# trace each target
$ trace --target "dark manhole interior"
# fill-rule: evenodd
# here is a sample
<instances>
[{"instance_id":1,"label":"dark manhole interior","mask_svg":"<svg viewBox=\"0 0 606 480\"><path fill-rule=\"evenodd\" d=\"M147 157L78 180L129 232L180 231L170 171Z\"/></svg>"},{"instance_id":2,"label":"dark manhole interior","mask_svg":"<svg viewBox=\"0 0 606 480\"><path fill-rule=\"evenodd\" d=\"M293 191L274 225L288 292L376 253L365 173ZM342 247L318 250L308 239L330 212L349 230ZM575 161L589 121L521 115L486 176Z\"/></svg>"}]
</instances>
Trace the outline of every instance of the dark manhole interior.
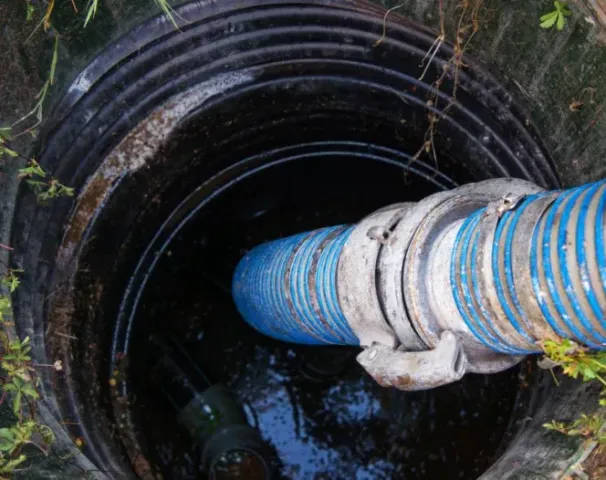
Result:
<instances>
[{"instance_id":1,"label":"dark manhole interior","mask_svg":"<svg viewBox=\"0 0 606 480\"><path fill-rule=\"evenodd\" d=\"M150 367L158 357L154 338L175 338L210 382L225 384L245 410L249 423L256 426L275 454L270 460L281 478L463 478L473 478L484 472L507 441L508 424L519 404L520 368L494 375L468 375L458 383L428 391L410 393L379 387L355 361L356 348L299 346L277 342L254 331L239 316L229 294L231 274L243 252L261 242L323 226L354 222L383 205L421 198L439 189L434 178L407 180L401 165L327 154L315 160L298 160L273 166L244 177L205 205L164 251L147 283L133 322L127 375L129 395L138 399L133 410L134 422L151 464L157 465L165 478L197 478L199 450L185 430L177 424L175 408L150 379Z\"/></svg>"}]
</instances>

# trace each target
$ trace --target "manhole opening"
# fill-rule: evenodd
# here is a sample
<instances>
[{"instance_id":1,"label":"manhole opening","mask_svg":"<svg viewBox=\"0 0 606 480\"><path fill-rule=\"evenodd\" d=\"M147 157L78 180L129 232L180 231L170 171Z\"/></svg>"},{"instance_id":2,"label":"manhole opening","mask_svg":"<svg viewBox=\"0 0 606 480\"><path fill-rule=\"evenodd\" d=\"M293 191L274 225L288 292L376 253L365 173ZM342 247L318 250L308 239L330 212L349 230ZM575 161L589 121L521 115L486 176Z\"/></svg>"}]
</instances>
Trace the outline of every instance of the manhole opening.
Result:
<instances>
[{"instance_id":1,"label":"manhole opening","mask_svg":"<svg viewBox=\"0 0 606 480\"><path fill-rule=\"evenodd\" d=\"M404 393L376 386L354 362L355 349L301 347L277 343L252 331L239 317L229 295L230 275L245 250L264 241L328 225L355 222L383 205L413 200L466 182L501 176L523 178L547 187L557 187L557 176L530 123L508 93L470 59L460 73L457 99L452 99L453 76L445 76L439 105L428 102L434 81L441 76L453 50L446 44L423 66L436 35L394 15L382 45L373 46L383 30L383 13L347 2L337 8L322 1L297 3L246 0L203 6L198 2L183 6L182 12L190 21L184 35L158 19L128 33L118 49L110 47L78 77L91 85L85 90L76 82L58 108L39 162L79 193L77 203L57 202L52 209L40 208L30 195L21 196L15 229L16 264L25 269L24 281L36 286L30 294L20 288L17 314L21 328L43 337L48 352L36 352L39 364L64 358L66 375L45 380L46 390L56 396L69 438L84 437L84 455L116 479L132 470L143 479L157 472L167 478L194 478L198 461L192 440L175 422L177 413L149 379L157 357L153 339L175 339L211 381L227 386L274 452L282 475L293 478L474 478L490 467L516 431L527 405L528 364L491 377L467 375L461 383L426 392ZM431 115L441 118L433 135L427 135ZM538 415L531 428L543 430Z\"/></svg>"}]
</instances>

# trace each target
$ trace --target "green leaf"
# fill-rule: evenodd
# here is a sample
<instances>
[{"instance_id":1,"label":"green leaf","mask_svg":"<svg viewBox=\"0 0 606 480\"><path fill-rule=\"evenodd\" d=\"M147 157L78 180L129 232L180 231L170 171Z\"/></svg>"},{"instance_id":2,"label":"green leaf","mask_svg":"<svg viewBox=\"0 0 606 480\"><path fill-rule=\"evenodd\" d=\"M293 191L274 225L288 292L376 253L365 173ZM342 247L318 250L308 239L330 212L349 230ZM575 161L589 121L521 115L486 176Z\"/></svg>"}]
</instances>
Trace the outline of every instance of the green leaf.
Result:
<instances>
[{"instance_id":1,"label":"green leaf","mask_svg":"<svg viewBox=\"0 0 606 480\"><path fill-rule=\"evenodd\" d=\"M34 12L35 12L35 7L28 1L26 4L26 21L28 22L32 20Z\"/></svg>"},{"instance_id":2,"label":"green leaf","mask_svg":"<svg viewBox=\"0 0 606 480\"><path fill-rule=\"evenodd\" d=\"M565 429L565 427L564 423L555 421L556 420L552 420L552 422L550 423L543 424L543 427L549 430L561 431Z\"/></svg>"},{"instance_id":3,"label":"green leaf","mask_svg":"<svg viewBox=\"0 0 606 480\"><path fill-rule=\"evenodd\" d=\"M21 390L23 394L35 399L39 398L39 394L31 383L26 383Z\"/></svg>"},{"instance_id":4,"label":"green leaf","mask_svg":"<svg viewBox=\"0 0 606 480\"><path fill-rule=\"evenodd\" d=\"M91 2L88 8L87 13L84 24L85 28L91 20L95 17L98 7L98 0L91 0Z\"/></svg>"},{"instance_id":5,"label":"green leaf","mask_svg":"<svg viewBox=\"0 0 606 480\"><path fill-rule=\"evenodd\" d=\"M38 428L39 433L43 440L47 445L54 443L55 439L55 435L49 427L45 425L39 425Z\"/></svg>"},{"instance_id":6,"label":"green leaf","mask_svg":"<svg viewBox=\"0 0 606 480\"><path fill-rule=\"evenodd\" d=\"M51 64L50 68L49 77L50 84L52 85L54 84L54 80L57 62L58 60L58 52L59 38L58 34L55 34L55 39Z\"/></svg>"},{"instance_id":7,"label":"green leaf","mask_svg":"<svg viewBox=\"0 0 606 480\"><path fill-rule=\"evenodd\" d=\"M21 413L21 403L22 397L21 390L18 390L15 395L13 399L12 408L13 406L13 412L16 416L20 417Z\"/></svg>"},{"instance_id":8,"label":"green leaf","mask_svg":"<svg viewBox=\"0 0 606 480\"><path fill-rule=\"evenodd\" d=\"M10 300L6 297L0 297L0 308L4 309L5 308L10 308L11 304L10 305Z\"/></svg>"},{"instance_id":9,"label":"green leaf","mask_svg":"<svg viewBox=\"0 0 606 480\"><path fill-rule=\"evenodd\" d=\"M554 18L558 16L558 12L556 11L552 11L540 17L540 20L543 21ZM549 340L545 343L556 343L550 340Z\"/></svg>"},{"instance_id":10,"label":"green leaf","mask_svg":"<svg viewBox=\"0 0 606 480\"><path fill-rule=\"evenodd\" d=\"M20 280L16 273L20 273L20 271L11 269L3 279L0 279L0 285L6 286L12 294L17 288L20 284Z\"/></svg>"},{"instance_id":11,"label":"green leaf","mask_svg":"<svg viewBox=\"0 0 606 480\"><path fill-rule=\"evenodd\" d=\"M1 433L0 434L0 451L7 452L11 452L16 447L14 437L10 429L6 428L0 429Z\"/></svg>"},{"instance_id":12,"label":"green leaf","mask_svg":"<svg viewBox=\"0 0 606 480\"><path fill-rule=\"evenodd\" d=\"M0 462L0 472L12 474L17 466L18 466L25 461L27 457L22 453L19 457L11 459L6 462Z\"/></svg>"},{"instance_id":13,"label":"green leaf","mask_svg":"<svg viewBox=\"0 0 606 480\"><path fill-rule=\"evenodd\" d=\"M15 392L18 390L16 386L12 383L7 383L3 387L6 392Z\"/></svg>"},{"instance_id":14,"label":"green leaf","mask_svg":"<svg viewBox=\"0 0 606 480\"><path fill-rule=\"evenodd\" d=\"M561 31L564 27L565 23L565 19L564 17L560 12L557 17L557 24L556 26L558 31Z\"/></svg>"},{"instance_id":15,"label":"green leaf","mask_svg":"<svg viewBox=\"0 0 606 480\"><path fill-rule=\"evenodd\" d=\"M549 14L543 17L541 17L542 23L540 24L541 28L547 29L553 27L553 26L556 22L559 16L560 15L556 12L551 12L551 14Z\"/></svg>"},{"instance_id":16,"label":"green leaf","mask_svg":"<svg viewBox=\"0 0 606 480\"><path fill-rule=\"evenodd\" d=\"M26 456L22 453L19 457L10 460L7 465L11 470L13 470L22 463L26 460Z\"/></svg>"},{"instance_id":17,"label":"green leaf","mask_svg":"<svg viewBox=\"0 0 606 480\"><path fill-rule=\"evenodd\" d=\"M156 4L161 8L164 13L166 17L173 25L178 31L179 27L175 19L175 15L178 15L170 5L167 0L155 0Z\"/></svg>"},{"instance_id":18,"label":"green leaf","mask_svg":"<svg viewBox=\"0 0 606 480\"><path fill-rule=\"evenodd\" d=\"M45 178L46 174L39 164L33 159L28 163L28 166L19 170L19 176L23 178L29 178L37 176L38 177Z\"/></svg>"},{"instance_id":19,"label":"green leaf","mask_svg":"<svg viewBox=\"0 0 606 480\"><path fill-rule=\"evenodd\" d=\"M59 194L59 195L70 196L74 196L74 188L72 187L67 187L63 185L60 185Z\"/></svg>"},{"instance_id":20,"label":"green leaf","mask_svg":"<svg viewBox=\"0 0 606 480\"><path fill-rule=\"evenodd\" d=\"M583 373L584 380L591 380L596 378L596 373L589 367L585 367L584 366L582 374Z\"/></svg>"},{"instance_id":21,"label":"green leaf","mask_svg":"<svg viewBox=\"0 0 606 480\"><path fill-rule=\"evenodd\" d=\"M2 149L4 153L5 153L11 157L14 158L18 156L18 153L15 151L7 147L3 147Z\"/></svg>"}]
</instances>

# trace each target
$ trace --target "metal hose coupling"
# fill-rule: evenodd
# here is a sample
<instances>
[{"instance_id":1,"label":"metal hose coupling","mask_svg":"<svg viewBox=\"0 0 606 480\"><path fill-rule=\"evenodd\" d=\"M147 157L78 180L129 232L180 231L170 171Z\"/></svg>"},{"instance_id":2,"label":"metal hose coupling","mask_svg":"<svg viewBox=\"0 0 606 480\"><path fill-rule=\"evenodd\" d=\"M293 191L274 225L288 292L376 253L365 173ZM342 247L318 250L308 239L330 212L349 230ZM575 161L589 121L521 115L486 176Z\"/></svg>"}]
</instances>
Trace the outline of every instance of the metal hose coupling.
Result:
<instances>
[{"instance_id":1,"label":"metal hose coupling","mask_svg":"<svg viewBox=\"0 0 606 480\"><path fill-rule=\"evenodd\" d=\"M330 227L263 244L251 250L238 264L233 280L233 296L240 313L251 326L272 337L297 343L360 345L364 348L357 361L382 385L407 390L427 389L459 380L466 372L487 373L502 371L518 363L525 355L540 352L541 340L568 338L593 348L606 349L606 241L604 227L606 207L606 181L567 190L548 192L528 182L514 179L497 179L466 185L450 191L436 193L416 203L402 203L380 209L353 226Z\"/></svg>"}]
</instances>

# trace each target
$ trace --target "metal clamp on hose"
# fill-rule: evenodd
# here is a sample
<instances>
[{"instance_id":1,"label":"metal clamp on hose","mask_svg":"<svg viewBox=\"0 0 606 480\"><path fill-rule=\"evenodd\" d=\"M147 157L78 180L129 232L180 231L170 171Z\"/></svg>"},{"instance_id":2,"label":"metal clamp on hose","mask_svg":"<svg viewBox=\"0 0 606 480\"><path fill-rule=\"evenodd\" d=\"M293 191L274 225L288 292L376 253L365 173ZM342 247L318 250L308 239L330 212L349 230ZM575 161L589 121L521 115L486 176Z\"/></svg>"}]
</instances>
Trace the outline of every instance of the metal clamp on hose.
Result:
<instances>
[{"instance_id":1,"label":"metal clamp on hose","mask_svg":"<svg viewBox=\"0 0 606 480\"><path fill-rule=\"evenodd\" d=\"M381 385L386 387L391 386L401 390L412 391L430 389L457 381L466 373L467 361L465 354L456 336L451 331L446 331L441 334L440 341L435 349L421 352L407 352L399 350L393 350L384 345L376 344L365 350L357 356L358 363Z\"/></svg>"}]
</instances>

